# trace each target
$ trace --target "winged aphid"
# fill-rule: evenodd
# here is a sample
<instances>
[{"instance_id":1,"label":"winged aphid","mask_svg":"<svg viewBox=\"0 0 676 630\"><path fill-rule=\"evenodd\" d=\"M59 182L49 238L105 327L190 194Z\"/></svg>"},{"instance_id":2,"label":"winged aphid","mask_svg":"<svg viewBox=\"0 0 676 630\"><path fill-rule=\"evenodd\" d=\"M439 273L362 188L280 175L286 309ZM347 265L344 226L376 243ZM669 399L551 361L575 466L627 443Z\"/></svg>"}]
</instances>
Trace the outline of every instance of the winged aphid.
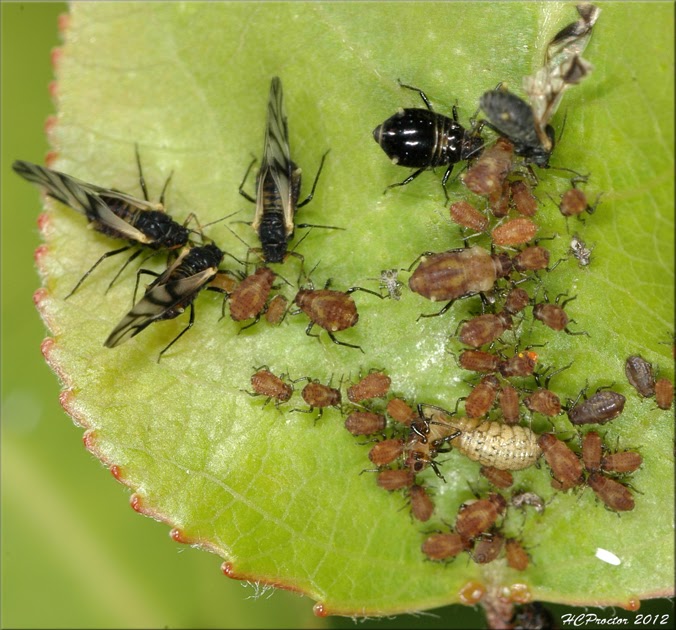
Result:
<instances>
[{"instance_id":1,"label":"winged aphid","mask_svg":"<svg viewBox=\"0 0 676 630\"><path fill-rule=\"evenodd\" d=\"M91 228L107 236L128 241L129 245L104 253L82 277L66 297L70 297L98 265L110 257L137 248L118 272L109 285L109 289L128 264L138 257L147 248L155 252L176 250L189 243L191 230L185 226L193 216L191 214L183 225L171 218L164 210L164 195L171 176L167 179L158 203L149 202L137 148L136 154L141 188L144 195L143 199L112 189L108 189L82 181L70 175L28 162L18 160L13 163L13 170L25 179L42 187L49 196L85 215Z\"/></svg>"},{"instance_id":2,"label":"winged aphid","mask_svg":"<svg viewBox=\"0 0 676 630\"><path fill-rule=\"evenodd\" d=\"M138 334L154 322L176 318L189 306L190 310L189 324L159 353L158 362L170 347L193 326L195 317L193 301L202 289L206 287L219 272L219 266L225 254L214 243L202 246L186 248L171 265L148 286L144 295L122 319L104 342L104 346L111 348L118 346ZM215 287L209 287L210 290L223 291ZM154 276L155 272L145 271Z\"/></svg>"},{"instance_id":3,"label":"winged aphid","mask_svg":"<svg viewBox=\"0 0 676 630\"><path fill-rule=\"evenodd\" d=\"M246 193L243 188L255 160L251 162L239 187L239 194L257 205L252 226L260 240L264 261L270 263L278 263L283 261L287 253L288 242L292 239L296 227L322 227L332 229L341 229L330 226L324 226L308 224L295 224L295 212L307 204L312 200L328 151L323 155L309 195L299 203L301 184L301 169L291 160L287 120L283 104L283 92L280 77L273 77L269 95L264 148L261 166L256 178L256 194L255 198Z\"/></svg>"}]
</instances>

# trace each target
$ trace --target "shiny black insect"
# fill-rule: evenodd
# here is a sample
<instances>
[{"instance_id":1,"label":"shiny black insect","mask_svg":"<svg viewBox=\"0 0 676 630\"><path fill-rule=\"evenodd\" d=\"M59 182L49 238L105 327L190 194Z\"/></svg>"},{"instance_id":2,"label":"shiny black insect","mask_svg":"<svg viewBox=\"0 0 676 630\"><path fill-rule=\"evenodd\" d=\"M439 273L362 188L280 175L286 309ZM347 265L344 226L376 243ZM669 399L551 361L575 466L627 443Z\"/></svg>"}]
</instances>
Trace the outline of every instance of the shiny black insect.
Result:
<instances>
[{"instance_id":1,"label":"shiny black insect","mask_svg":"<svg viewBox=\"0 0 676 630\"><path fill-rule=\"evenodd\" d=\"M287 120L283 105L283 94L281 80L277 77L272 78L268 104L268 111L262 164L256 178L256 194L255 198L244 191L243 186L255 161L252 161L239 188L239 193L250 201L256 203L256 210L252 226L260 238L264 261L275 263L282 262L287 252L287 244L294 234L295 227L322 227L332 229L338 229L331 226L325 226L302 224L295 226L294 221L296 211L311 201L328 151L322 157L310 194L303 201L298 202L301 185L301 170L292 160L290 154Z\"/></svg>"},{"instance_id":2,"label":"shiny black insect","mask_svg":"<svg viewBox=\"0 0 676 630\"><path fill-rule=\"evenodd\" d=\"M374 129L372 136L395 165L418 169L401 182L390 185L388 188L406 185L419 176L423 171L439 166L448 166L442 180L442 185L447 199L446 184L455 164L479 154L483 146L483 140L475 130L466 130L458 121L457 108L453 106L453 119L433 111L430 101L422 90L408 85L400 84L404 88L417 91L428 109L412 108L402 109Z\"/></svg>"},{"instance_id":3,"label":"shiny black insect","mask_svg":"<svg viewBox=\"0 0 676 630\"><path fill-rule=\"evenodd\" d=\"M193 301L199 293L216 275L224 254L215 244L208 245L187 249L161 274L142 269L145 273L158 276L148 287L143 297L122 319L104 342L104 346L111 348L119 345L138 334L153 322L175 318L185 311L186 306L190 306L190 316L188 325L159 353L158 363L166 351L184 334L194 325L194 308Z\"/></svg>"},{"instance_id":4,"label":"shiny black insect","mask_svg":"<svg viewBox=\"0 0 676 630\"><path fill-rule=\"evenodd\" d=\"M82 277L66 297L70 297L98 265L106 259L137 247L109 284L108 289L112 286L124 269L147 248L155 251L179 249L189 243L190 229L178 223L165 213L163 204L165 191L171 177L166 182L158 203L149 203L139 155L137 148L136 153L140 185L145 199L140 199L130 195L84 182L69 175L27 162L17 160L13 164L14 171L27 180L44 188L47 194L60 202L85 215L93 229L108 236L129 241L129 245L104 253Z\"/></svg>"}]
</instances>

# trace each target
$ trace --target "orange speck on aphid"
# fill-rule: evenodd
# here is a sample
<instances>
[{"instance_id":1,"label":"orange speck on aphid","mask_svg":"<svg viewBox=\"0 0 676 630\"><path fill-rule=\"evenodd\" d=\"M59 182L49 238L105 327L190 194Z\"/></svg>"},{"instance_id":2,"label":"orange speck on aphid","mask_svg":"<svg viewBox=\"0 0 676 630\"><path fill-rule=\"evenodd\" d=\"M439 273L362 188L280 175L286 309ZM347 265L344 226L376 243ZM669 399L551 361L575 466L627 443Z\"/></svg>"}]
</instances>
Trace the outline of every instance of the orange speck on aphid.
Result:
<instances>
[{"instance_id":1,"label":"orange speck on aphid","mask_svg":"<svg viewBox=\"0 0 676 630\"><path fill-rule=\"evenodd\" d=\"M522 604L529 603L532 599L532 595L528 586L522 583L514 583L508 587L508 598L512 603Z\"/></svg>"},{"instance_id":2,"label":"orange speck on aphid","mask_svg":"<svg viewBox=\"0 0 676 630\"><path fill-rule=\"evenodd\" d=\"M137 494L132 494L130 498L130 505L136 512L143 513L144 510L141 496Z\"/></svg>"},{"instance_id":3,"label":"orange speck on aphid","mask_svg":"<svg viewBox=\"0 0 676 630\"><path fill-rule=\"evenodd\" d=\"M534 352L530 351L529 351L525 353L533 362L537 362L538 360L538 354Z\"/></svg>"},{"instance_id":4,"label":"orange speck on aphid","mask_svg":"<svg viewBox=\"0 0 676 630\"><path fill-rule=\"evenodd\" d=\"M486 590L484 586L478 582L470 581L461 588L459 592L459 598L461 602L466 605L475 605L482 599L485 594Z\"/></svg>"},{"instance_id":5,"label":"orange speck on aphid","mask_svg":"<svg viewBox=\"0 0 676 630\"><path fill-rule=\"evenodd\" d=\"M641 603L639 597L630 597L626 603L622 607L626 610L633 612L639 610Z\"/></svg>"},{"instance_id":6,"label":"orange speck on aphid","mask_svg":"<svg viewBox=\"0 0 676 630\"><path fill-rule=\"evenodd\" d=\"M314 615L318 617L323 617L321 618L328 616L328 612L325 608L323 603L322 603L317 602L313 607L313 611Z\"/></svg>"}]
</instances>

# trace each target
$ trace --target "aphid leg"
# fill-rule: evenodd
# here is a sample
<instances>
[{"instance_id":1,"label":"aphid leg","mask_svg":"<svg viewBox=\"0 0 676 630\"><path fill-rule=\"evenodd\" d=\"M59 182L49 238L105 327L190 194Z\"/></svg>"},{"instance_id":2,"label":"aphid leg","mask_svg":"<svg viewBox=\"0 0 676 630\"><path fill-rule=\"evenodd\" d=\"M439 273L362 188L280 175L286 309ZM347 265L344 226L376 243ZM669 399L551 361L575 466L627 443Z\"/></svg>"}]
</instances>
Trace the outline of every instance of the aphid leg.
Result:
<instances>
[{"instance_id":1,"label":"aphid leg","mask_svg":"<svg viewBox=\"0 0 676 630\"><path fill-rule=\"evenodd\" d=\"M130 263L138 257L143 251L141 248L131 255L123 265L122 265L106 288L104 294L107 294L119 277ZM150 254L143 259L140 264L141 266L147 261L151 258L160 253L156 251Z\"/></svg>"},{"instance_id":2,"label":"aphid leg","mask_svg":"<svg viewBox=\"0 0 676 630\"><path fill-rule=\"evenodd\" d=\"M449 309L456 300L454 299L446 304L441 310L435 313L425 314L420 314L416 321L419 321L419 319L425 317L425 318L441 316L442 315L449 310Z\"/></svg>"},{"instance_id":3,"label":"aphid leg","mask_svg":"<svg viewBox=\"0 0 676 630\"><path fill-rule=\"evenodd\" d=\"M301 202L297 204L296 208L299 209L308 204L312 199L314 195L315 191L321 172L323 168L324 162L327 155L330 151L330 149L323 154L321 159L319 167L312 186L310 194ZM330 227L328 226L315 226L318 227ZM332 228L335 229L343 229L341 228Z\"/></svg>"},{"instance_id":4,"label":"aphid leg","mask_svg":"<svg viewBox=\"0 0 676 630\"><path fill-rule=\"evenodd\" d=\"M426 251L419 255L411 264L408 268L403 268L399 269L402 271L406 271L410 272L414 265L420 261L421 259L425 257L434 255L434 252L428 251Z\"/></svg>"},{"instance_id":5,"label":"aphid leg","mask_svg":"<svg viewBox=\"0 0 676 630\"><path fill-rule=\"evenodd\" d=\"M254 158L247 168L246 172L242 181L238 189L240 195L252 203L256 203L256 199L247 193L243 189L244 185L252 168L256 161L256 158Z\"/></svg>"},{"instance_id":6,"label":"aphid leg","mask_svg":"<svg viewBox=\"0 0 676 630\"><path fill-rule=\"evenodd\" d=\"M561 308L565 308L566 305L570 302L578 298L576 297L578 296L573 296L563 301L560 305ZM555 303L558 304L559 299L562 297L567 296L567 293L561 293L563 294L559 294L556 298Z\"/></svg>"},{"instance_id":7,"label":"aphid leg","mask_svg":"<svg viewBox=\"0 0 676 630\"><path fill-rule=\"evenodd\" d=\"M438 465L435 461L431 459L429 462L430 467L432 468L436 476L441 479L445 484L447 482L446 481L444 477L441 473L439 469Z\"/></svg>"},{"instance_id":8,"label":"aphid leg","mask_svg":"<svg viewBox=\"0 0 676 630\"><path fill-rule=\"evenodd\" d=\"M591 337L591 335L586 331L570 331L567 327L563 329L566 334L573 336L586 335L587 337ZM569 322L572 323L577 323L574 319L570 319Z\"/></svg>"},{"instance_id":9,"label":"aphid leg","mask_svg":"<svg viewBox=\"0 0 676 630\"><path fill-rule=\"evenodd\" d=\"M259 322L261 313L260 315L260 312L254 319L254 321L240 328L237 334L239 334L243 331L253 326Z\"/></svg>"},{"instance_id":10,"label":"aphid leg","mask_svg":"<svg viewBox=\"0 0 676 630\"><path fill-rule=\"evenodd\" d=\"M116 250L110 251L102 255L94 264L81 278L75 286L64 299L67 299L72 296L85 280L98 265L106 259L117 254L127 251L135 245L128 245L124 247Z\"/></svg>"},{"instance_id":11,"label":"aphid leg","mask_svg":"<svg viewBox=\"0 0 676 630\"><path fill-rule=\"evenodd\" d=\"M132 299L132 305L136 304L136 298L138 290L141 275L149 275L154 277L158 277L161 275L158 273L150 270L144 269L139 269L137 272L135 286Z\"/></svg>"},{"instance_id":12,"label":"aphid leg","mask_svg":"<svg viewBox=\"0 0 676 630\"><path fill-rule=\"evenodd\" d=\"M386 194L387 190L391 188L402 186L406 185L410 183L426 170L427 170L427 167L422 167L417 170L401 182L395 183L387 186L383 193Z\"/></svg>"},{"instance_id":13,"label":"aphid leg","mask_svg":"<svg viewBox=\"0 0 676 630\"><path fill-rule=\"evenodd\" d=\"M400 87L408 89L417 92L420 96L429 111L434 111L428 98L424 92L418 88L405 84L403 84L398 78L398 82Z\"/></svg>"},{"instance_id":14,"label":"aphid leg","mask_svg":"<svg viewBox=\"0 0 676 630\"><path fill-rule=\"evenodd\" d=\"M189 323L159 354L157 360L158 364L166 351L188 331L193 325L195 320L194 309L194 304L190 303L190 310Z\"/></svg>"},{"instance_id":15,"label":"aphid leg","mask_svg":"<svg viewBox=\"0 0 676 630\"><path fill-rule=\"evenodd\" d=\"M361 354L365 354L361 346L347 343L342 341L338 340L332 332L328 331L327 330L328 335L333 342L335 344L353 348L358 349L363 353Z\"/></svg>"},{"instance_id":16,"label":"aphid leg","mask_svg":"<svg viewBox=\"0 0 676 630\"><path fill-rule=\"evenodd\" d=\"M449 197L446 187L447 182L453 170L454 164L450 163L442 178L442 187L445 195L445 199L448 203Z\"/></svg>"},{"instance_id":17,"label":"aphid leg","mask_svg":"<svg viewBox=\"0 0 676 630\"><path fill-rule=\"evenodd\" d=\"M360 287L352 287L344 291L346 295L350 294L356 291L360 291L368 293L373 295L381 299L384 299L388 296L383 296L383 295L375 291Z\"/></svg>"}]
</instances>

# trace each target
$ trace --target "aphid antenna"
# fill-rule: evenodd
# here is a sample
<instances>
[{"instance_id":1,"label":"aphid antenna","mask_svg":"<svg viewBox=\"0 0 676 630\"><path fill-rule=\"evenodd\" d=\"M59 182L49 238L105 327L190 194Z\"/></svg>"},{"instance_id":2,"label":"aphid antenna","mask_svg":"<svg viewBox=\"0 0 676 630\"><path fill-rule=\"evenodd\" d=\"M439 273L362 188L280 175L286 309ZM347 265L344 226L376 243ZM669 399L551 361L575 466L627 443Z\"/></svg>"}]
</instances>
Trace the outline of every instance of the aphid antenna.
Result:
<instances>
[{"instance_id":1,"label":"aphid antenna","mask_svg":"<svg viewBox=\"0 0 676 630\"><path fill-rule=\"evenodd\" d=\"M254 164L255 164L258 159L254 156L248 167L246 171L243 179L238 189L239 194L252 203L256 203L256 199L244 191L243 187Z\"/></svg>"},{"instance_id":2,"label":"aphid antenna","mask_svg":"<svg viewBox=\"0 0 676 630\"><path fill-rule=\"evenodd\" d=\"M567 365L558 369L546 376L544 383L544 388L547 389L549 388L549 384L552 378L556 375L568 369L573 365L574 361L572 361ZM533 373L534 378L539 388L541 386L540 379L546 375L552 368L551 364L543 370L539 371Z\"/></svg>"},{"instance_id":3,"label":"aphid antenna","mask_svg":"<svg viewBox=\"0 0 676 630\"><path fill-rule=\"evenodd\" d=\"M559 171L563 172L572 173L577 181L582 183L586 183L588 181L590 174L584 175L572 169L564 167L548 166L547 168L551 170Z\"/></svg>"},{"instance_id":4,"label":"aphid antenna","mask_svg":"<svg viewBox=\"0 0 676 630\"><path fill-rule=\"evenodd\" d=\"M138 143L135 143L135 154L137 166L139 174L139 183L145 200L149 201L146 183L143 173L139 150ZM155 210L164 211L164 199L167 188L173 176L173 169L165 182L159 200L159 206Z\"/></svg>"},{"instance_id":5,"label":"aphid antenna","mask_svg":"<svg viewBox=\"0 0 676 630\"><path fill-rule=\"evenodd\" d=\"M143 250L139 249L135 252L134 252L120 268L111 281L104 292L104 294L107 294L120 276L130 263L136 259L142 252ZM139 264L142 266L149 260L161 252L158 251L154 251L141 260ZM87 273L65 299L69 297L82 282L91 271L93 268Z\"/></svg>"},{"instance_id":6,"label":"aphid antenna","mask_svg":"<svg viewBox=\"0 0 676 630\"><path fill-rule=\"evenodd\" d=\"M82 284L85 280L100 263L110 257L129 250L135 246L133 245L127 245L121 248L107 252L100 257L94 264L80 279L72 290L65 296L64 300L70 298ZM127 264L137 256L142 250L137 250L139 251L134 253L122 268L119 273L125 268ZM113 279L113 283L117 277L117 276ZM107 292L110 287L110 285L106 291Z\"/></svg>"},{"instance_id":7,"label":"aphid antenna","mask_svg":"<svg viewBox=\"0 0 676 630\"><path fill-rule=\"evenodd\" d=\"M422 259L430 256L435 255L435 253L430 251L427 251L422 253L418 256L416 258L411 264L408 268L400 268L399 271L403 271L410 272L415 265Z\"/></svg>"}]
</instances>

